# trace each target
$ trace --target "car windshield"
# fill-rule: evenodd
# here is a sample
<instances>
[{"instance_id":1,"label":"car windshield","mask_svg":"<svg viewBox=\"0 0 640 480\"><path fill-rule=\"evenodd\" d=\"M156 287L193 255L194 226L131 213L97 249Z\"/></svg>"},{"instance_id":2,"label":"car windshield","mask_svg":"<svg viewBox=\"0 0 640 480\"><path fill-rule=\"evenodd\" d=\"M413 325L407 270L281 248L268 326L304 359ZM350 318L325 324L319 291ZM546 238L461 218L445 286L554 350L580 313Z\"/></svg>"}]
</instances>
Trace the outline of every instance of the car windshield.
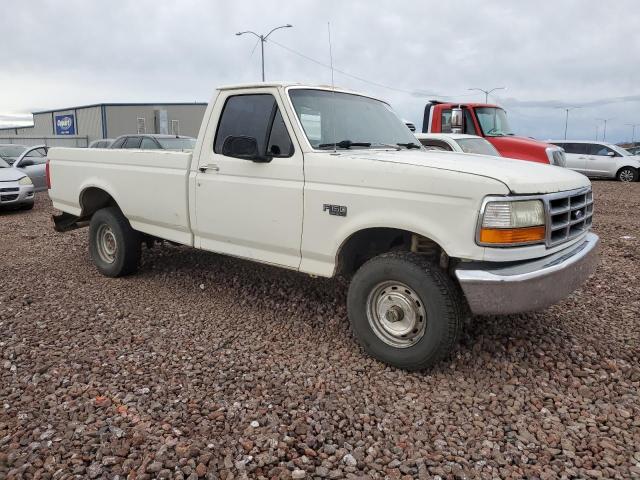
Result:
<instances>
[{"instance_id":1,"label":"car windshield","mask_svg":"<svg viewBox=\"0 0 640 480\"><path fill-rule=\"evenodd\" d=\"M5 145L0 147L0 157L17 157L21 154L26 150L26 146L16 145Z\"/></svg>"},{"instance_id":2,"label":"car windshield","mask_svg":"<svg viewBox=\"0 0 640 480\"><path fill-rule=\"evenodd\" d=\"M194 149L196 143L196 139L192 138L155 138L159 142L163 149L172 150L187 150Z\"/></svg>"},{"instance_id":3,"label":"car windshield","mask_svg":"<svg viewBox=\"0 0 640 480\"><path fill-rule=\"evenodd\" d=\"M409 143L419 145L416 139L408 128L395 114L388 105L380 101L359 95L311 89L290 89L289 95L299 120L310 143L313 148L332 148L335 143L337 148L345 149L356 148L396 147L400 144L408 148Z\"/></svg>"},{"instance_id":4,"label":"car windshield","mask_svg":"<svg viewBox=\"0 0 640 480\"><path fill-rule=\"evenodd\" d=\"M503 109L494 107L481 107L475 109L478 120L485 136L498 136L513 135L513 134L507 119L506 113Z\"/></svg>"},{"instance_id":5,"label":"car windshield","mask_svg":"<svg viewBox=\"0 0 640 480\"><path fill-rule=\"evenodd\" d=\"M501 156L492 144L485 140L481 138L466 138L462 139L457 139L456 141L461 148L463 152L467 153L487 155L496 156Z\"/></svg>"},{"instance_id":6,"label":"car windshield","mask_svg":"<svg viewBox=\"0 0 640 480\"><path fill-rule=\"evenodd\" d=\"M10 166L7 162L0 158L0 168L9 168Z\"/></svg>"},{"instance_id":7,"label":"car windshield","mask_svg":"<svg viewBox=\"0 0 640 480\"><path fill-rule=\"evenodd\" d=\"M631 152L624 148L617 146L616 145L614 149L619 153L624 156L632 156L633 154Z\"/></svg>"}]
</instances>

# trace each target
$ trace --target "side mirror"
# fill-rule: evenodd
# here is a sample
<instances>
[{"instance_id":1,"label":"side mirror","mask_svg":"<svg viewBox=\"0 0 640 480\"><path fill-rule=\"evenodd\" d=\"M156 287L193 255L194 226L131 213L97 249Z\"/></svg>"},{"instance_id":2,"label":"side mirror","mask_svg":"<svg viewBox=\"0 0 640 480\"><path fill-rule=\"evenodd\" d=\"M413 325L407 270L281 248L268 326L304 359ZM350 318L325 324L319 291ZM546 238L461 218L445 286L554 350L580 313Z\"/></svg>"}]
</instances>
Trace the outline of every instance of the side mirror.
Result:
<instances>
[{"instance_id":1,"label":"side mirror","mask_svg":"<svg viewBox=\"0 0 640 480\"><path fill-rule=\"evenodd\" d=\"M263 156L259 153L257 140L255 138L246 136L229 136L225 138L222 148L222 155L242 159L263 163L270 162L272 159L272 155L268 154Z\"/></svg>"},{"instance_id":2,"label":"side mirror","mask_svg":"<svg viewBox=\"0 0 640 480\"><path fill-rule=\"evenodd\" d=\"M452 133L463 133L463 113L462 108L458 107L451 108L451 125Z\"/></svg>"},{"instance_id":3,"label":"side mirror","mask_svg":"<svg viewBox=\"0 0 640 480\"><path fill-rule=\"evenodd\" d=\"M19 163L18 168L22 168L35 165L33 161L28 159L24 159Z\"/></svg>"},{"instance_id":4,"label":"side mirror","mask_svg":"<svg viewBox=\"0 0 640 480\"><path fill-rule=\"evenodd\" d=\"M610 151L608 151L606 155L610 157L613 157L617 155L614 152Z\"/></svg>"}]
</instances>

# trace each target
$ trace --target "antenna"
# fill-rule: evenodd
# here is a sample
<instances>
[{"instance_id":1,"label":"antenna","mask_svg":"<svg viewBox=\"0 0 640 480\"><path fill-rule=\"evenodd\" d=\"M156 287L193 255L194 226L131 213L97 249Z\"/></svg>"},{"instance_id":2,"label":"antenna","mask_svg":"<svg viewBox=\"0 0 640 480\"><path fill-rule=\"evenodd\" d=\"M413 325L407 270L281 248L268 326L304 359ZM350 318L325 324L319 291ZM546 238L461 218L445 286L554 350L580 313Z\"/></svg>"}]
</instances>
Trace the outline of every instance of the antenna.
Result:
<instances>
[{"instance_id":1,"label":"antenna","mask_svg":"<svg viewBox=\"0 0 640 480\"><path fill-rule=\"evenodd\" d=\"M327 22L328 34L329 49L330 61L331 77L332 95L335 96L334 71L333 65L332 50L331 35L330 22ZM332 116L334 117L332 120L333 126L334 148L334 153L338 152L337 151L337 147L336 128L335 124L336 120L335 115L335 101L332 106Z\"/></svg>"}]
</instances>

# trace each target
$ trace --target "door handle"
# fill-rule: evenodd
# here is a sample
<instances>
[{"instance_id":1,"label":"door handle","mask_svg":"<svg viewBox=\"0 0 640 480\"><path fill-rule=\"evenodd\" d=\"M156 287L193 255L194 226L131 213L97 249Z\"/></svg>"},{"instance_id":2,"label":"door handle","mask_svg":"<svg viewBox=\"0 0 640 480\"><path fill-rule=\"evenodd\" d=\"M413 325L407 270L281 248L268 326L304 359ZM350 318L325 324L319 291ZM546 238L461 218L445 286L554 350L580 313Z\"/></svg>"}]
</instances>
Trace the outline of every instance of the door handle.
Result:
<instances>
[{"instance_id":1,"label":"door handle","mask_svg":"<svg viewBox=\"0 0 640 480\"><path fill-rule=\"evenodd\" d=\"M219 166L218 166L215 164L208 164L199 167L200 172L204 173L205 172L208 170L211 170L217 172L219 171Z\"/></svg>"}]
</instances>

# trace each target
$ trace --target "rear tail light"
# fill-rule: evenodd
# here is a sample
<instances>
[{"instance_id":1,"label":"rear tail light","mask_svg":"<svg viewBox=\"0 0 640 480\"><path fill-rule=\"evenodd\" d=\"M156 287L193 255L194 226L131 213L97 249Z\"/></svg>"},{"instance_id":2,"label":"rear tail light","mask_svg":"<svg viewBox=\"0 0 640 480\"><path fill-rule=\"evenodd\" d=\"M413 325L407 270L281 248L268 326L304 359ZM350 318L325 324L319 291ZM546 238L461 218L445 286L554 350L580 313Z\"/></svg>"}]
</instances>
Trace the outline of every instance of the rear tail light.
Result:
<instances>
[{"instance_id":1,"label":"rear tail light","mask_svg":"<svg viewBox=\"0 0 640 480\"><path fill-rule=\"evenodd\" d=\"M46 174L47 188L50 189L51 189L51 185L50 168L50 161L47 157L46 164Z\"/></svg>"}]
</instances>

